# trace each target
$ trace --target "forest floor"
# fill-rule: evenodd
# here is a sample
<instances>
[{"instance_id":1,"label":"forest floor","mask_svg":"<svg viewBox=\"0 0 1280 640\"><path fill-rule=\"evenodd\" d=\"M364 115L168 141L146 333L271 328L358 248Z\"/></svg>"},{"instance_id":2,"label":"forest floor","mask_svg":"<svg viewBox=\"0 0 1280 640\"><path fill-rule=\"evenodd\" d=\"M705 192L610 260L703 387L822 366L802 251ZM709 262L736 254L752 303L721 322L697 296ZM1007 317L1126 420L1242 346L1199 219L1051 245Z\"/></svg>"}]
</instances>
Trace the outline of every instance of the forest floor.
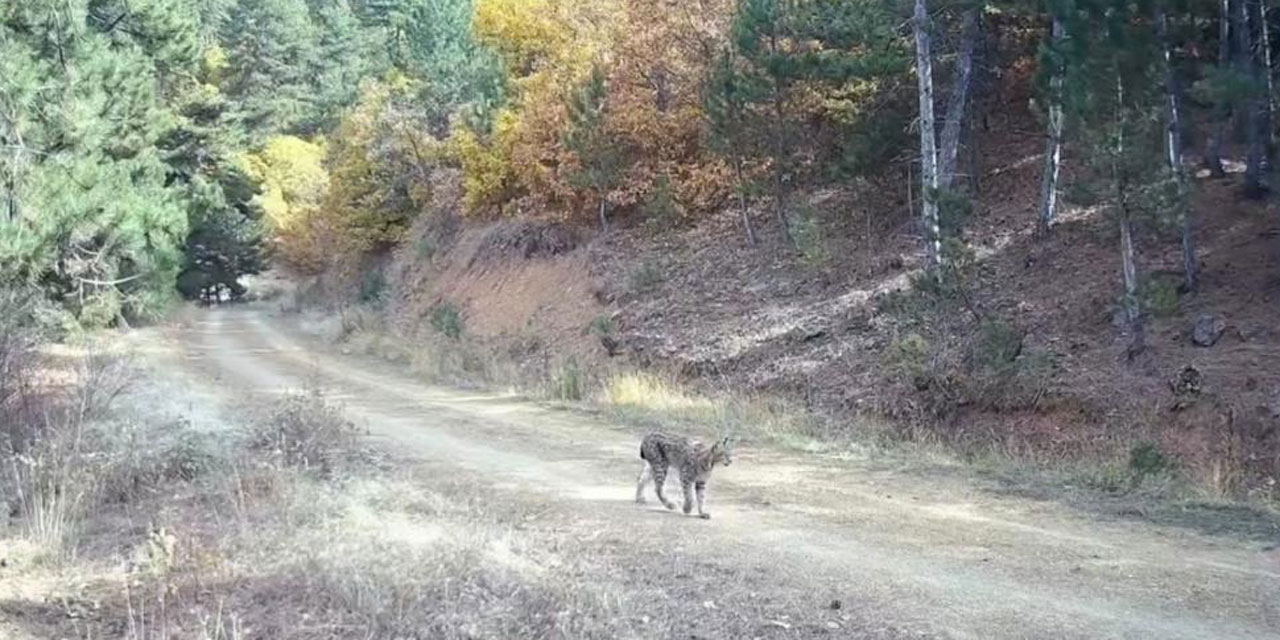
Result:
<instances>
[{"instance_id":1,"label":"forest floor","mask_svg":"<svg viewBox=\"0 0 1280 640\"><path fill-rule=\"evenodd\" d=\"M271 543L277 550L255 570L221 582L205 574L192 593L204 595L203 634L150 635L136 604L116 612L117 626L92 627L111 615L109 602L119 583L77 576L84 612L49 593L71 578L10 560L0 571L0 631L11 637L97 637L114 628L118 637L261 637L274 618L282 637L334 637L386 627L386 615L349 615L339 624L316 613L321 585L347 595L347 610L358 612L389 590L412 603L423 583L402 584L429 566L447 575L442 595L432 600L440 637L881 638L1260 638L1280 636L1280 554L1273 542L1098 515L1059 503L996 492L947 467L905 469L889 458L852 454L806 454L759 445L743 447L730 467L718 469L709 489L709 522L633 502L633 484L640 467L635 427L510 396L456 391L425 385L384 361L334 354L259 305L193 313L181 328L133 335L162 405L216 429L228 411L316 385L384 452L397 483L372 492L368 482L349 481L332 488L345 508L286 518ZM129 518L163 524L188 546L213 516L206 500ZM336 554L344 577L369 572L351 549L368 542L384 560L386 575L356 588L332 576ZM277 566L282 555L303 557L304 586L287 591ZM472 553L404 558L400 551L437 547L459 538ZM11 539L0 545L0 556L23 557ZM221 621L228 613L245 631L233 635ZM510 618L522 621L497 630L483 626ZM190 549L181 549L182 566L195 565ZM208 592L220 594L215 619ZM299 531L324 531L328 537L307 537ZM414 501L428 491L430 509Z\"/></svg>"}]
</instances>

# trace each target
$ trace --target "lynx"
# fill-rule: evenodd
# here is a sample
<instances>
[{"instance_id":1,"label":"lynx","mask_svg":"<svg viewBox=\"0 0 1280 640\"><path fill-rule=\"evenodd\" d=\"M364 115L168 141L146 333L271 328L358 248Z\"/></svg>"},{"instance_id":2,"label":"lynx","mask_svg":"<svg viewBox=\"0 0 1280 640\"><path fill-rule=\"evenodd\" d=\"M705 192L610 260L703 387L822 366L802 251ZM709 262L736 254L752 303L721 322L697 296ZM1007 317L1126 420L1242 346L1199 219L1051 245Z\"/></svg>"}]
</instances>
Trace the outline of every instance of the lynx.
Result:
<instances>
[{"instance_id":1,"label":"lynx","mask_svg":"<svg viewBox=\"0 0 1280 640\"><path fill-rule=\"evenodd\" d=\"M683 512L690 515L694 502L695 491L699 518L709 519L711 515L704 510L704 497L706 485L713 468L718 464L728 466L732 461L730 438L720 439L709 448L701 443L655 431L647 435L641 443L640 456L644 463L636 486L636 502L644 504L644 488L650 481L654 482L657 497L667 509L674 510L676 505L663 495L664 484L669 467L674 465L679 473L684 498Z\"/></svg>"}]
</instances>

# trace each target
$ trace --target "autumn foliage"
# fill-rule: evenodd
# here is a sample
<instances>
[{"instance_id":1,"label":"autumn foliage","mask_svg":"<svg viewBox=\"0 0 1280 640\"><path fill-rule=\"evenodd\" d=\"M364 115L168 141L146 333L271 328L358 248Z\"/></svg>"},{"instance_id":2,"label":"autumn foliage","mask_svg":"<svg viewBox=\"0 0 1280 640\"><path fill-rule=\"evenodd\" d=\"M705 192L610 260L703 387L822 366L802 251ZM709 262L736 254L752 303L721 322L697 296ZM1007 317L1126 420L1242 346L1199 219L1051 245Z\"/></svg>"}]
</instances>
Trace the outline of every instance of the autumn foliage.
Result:
<instances>
[{"instance_id":1,"label":"autumn foliage","mask_svg":"<svg viewBox=\"0 0 1280 640\"><path fill-rule=\"evenodd\" d=\"M865 116L884 83L878 75L901 74L906 68L888 63L868 74L869 60L886 46L846 41L850 32L893 38L881 4L835 11L836 3L727 0L444 0L420 18L431 25L429 38L453 45L415 53L421 60L397 65L380 79L368 80L322 144L272 139L251 158L264 187L262 202L274 224L280 257L309 272L320 268L321 238L341 238L329 248L360 253L391 247L429 197L433 169L446 165L460 169L466 215L542 217L607 227L611 218L629 213L686 219L724 205L782 172L789 183L820 160L841 154L833 132ZM475 76L447 79L460 89L447 114L422 112L415 104L439 104L440 70ZM714 111L725 99L710 94L732 89L733 121ZM324 193L283 194L283 186L299 181ZM284 164L276 156L287 148L306 157ZM277 175L288 168L302 171L306 177ZM447 117L448 127L432 126Z\"/></svg>"}]
</instances>

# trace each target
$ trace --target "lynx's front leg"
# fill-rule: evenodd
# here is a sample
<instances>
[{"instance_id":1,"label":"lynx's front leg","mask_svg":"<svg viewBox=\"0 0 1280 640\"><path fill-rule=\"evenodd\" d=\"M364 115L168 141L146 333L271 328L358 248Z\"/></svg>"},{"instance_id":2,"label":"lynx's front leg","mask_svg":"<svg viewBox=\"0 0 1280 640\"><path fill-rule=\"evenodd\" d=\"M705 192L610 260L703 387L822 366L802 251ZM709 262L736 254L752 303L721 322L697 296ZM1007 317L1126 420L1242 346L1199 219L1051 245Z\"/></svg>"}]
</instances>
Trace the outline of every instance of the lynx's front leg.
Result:
<instances>
[{"instance_id":1,"label":"lynx's front leg","mask_svg":"<svg viewBox=\"0 0 1280 640\"><path fill-rule=\"evenodd\" d=\"M649 482L652 478L652 472L649 464L645 462L638 478L637 483L635 497L636 503L641 504L645 503L644 491Z\"/></svg>"},{"instance_id":2,"label":"lynx's front leg","mask_svg":"<svg viewBox=\"0 0 1280 640\"><path fill-rule=\"evenodd\" d=\"M710 519L711 515L704 510L704 501L706 485L706 481L699 481L695 483L696 499L696 504L699 517L703 519Z\"/></svg>"},{"instance_id":3,"label":"lynx's front leg","mask_svg":"<svg viewBox=\"0 0 1280 640\"><path fill-rule=\"evenodd\" d=\"M681 479L683 496L683 513L687 515L691 513L694 503L694 499L693 482L686 480L682 477Z\"/></svg>"}]
</instances>

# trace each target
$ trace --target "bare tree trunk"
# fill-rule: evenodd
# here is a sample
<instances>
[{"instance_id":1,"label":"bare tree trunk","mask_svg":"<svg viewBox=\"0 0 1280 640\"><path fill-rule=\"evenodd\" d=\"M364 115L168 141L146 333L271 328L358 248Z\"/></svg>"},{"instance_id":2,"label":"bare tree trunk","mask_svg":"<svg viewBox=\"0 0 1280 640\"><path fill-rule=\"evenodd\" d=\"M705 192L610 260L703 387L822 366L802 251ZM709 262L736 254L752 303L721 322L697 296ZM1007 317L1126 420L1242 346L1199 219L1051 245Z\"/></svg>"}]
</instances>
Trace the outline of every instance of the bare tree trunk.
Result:
<instances>
[{"instance_id":1,"label":"bare tree trunk","mask_svg":"<svg viewBox=\"0 0 1280 640\"><path fill-rule=\"evenodd\" d=\"M749 246L756 246L757 240L750 219L744 191L743 173L743 160L735 151L734 156L734 165L736 178L736 182L738 186L737 193L738 202L742 223L748 240Z\"/></svg>"},{"instance_id":2,"label":"bare tree trunk","mask_svg":"<svg viewBox=\"0 0 1280 640\"><path fill-rule=\"evenodd\" d=\"M939 159L939 186L944 189L949 188L953 180L960 139L972 77L972 63L980 25L980 6L974 6L966 11L963 18L963 33L947 110L941 136L941 145Z\"/></svg>"},{"instance_id":3,"label":"bare tree trunk","mask_svg":"<svg viewBox=\"0 0 1280 640\"><path fill-rule=\"evenodd\" d=\"M1131 336L1128 355L1131 359L1144 349L1144 328L1142 322L1140 303L1138 296L1136 259L1134 250L1131 213L1127 201L1121 204L1121 217L1120 221L1122 262L1126 320Z\"/></svg>"},{"instance_id":4,"label":"bare tree trunk","mask_svg":"<svg viewBox=\"0 0 1280 640\"><path fill-rule=\"evenodd\" d=\"M921 145L922 212L922 225L926 243L926 270L935 278L941 278L941 242L936 197L939 186L936 147L931 52L930 48L929 21L925 0L915 0L913 23L916 51L919 109L919 126Z\"/></svg>"},{"instance_id":5,"label":"bare tree trunk","mask_svg":"<svg viewBox=\"0 0 1280 640\"><path fill-rule=\"evenodd\" d=\"M6 198L7 220L12 223L17 220L19 216L16 186L14 179L11 176L6 182Z\"/></svg>"},{"instance_id":6,"label":"bare tree trunk","mask_svg":"<svg viewBox=\"0 0 1280 640\"><path fill-rule=\"evenodd\" d=\"M774 134L773 203L774 215L785 237L790 241L792 238L786 214L786 190L784 182L784 167L786 150L785 134L783 130L784 122L784 113L782 89L779 83L775 81L773 104L774 108Z\"/></svg>"},{"instance_id":7,"label":"bare tree trunk","mask_svg":"<svg viewBox=\"0 0 1280 640\"><path fill-rule=\"evenodd\" d=\"M1226 97L1221 95L1215 108L1217 122L1205 155L1205 163L1213 176L1221 178L1226 175L1221 159L1223 142L1228 132L1232 110ZM1218 65L1221 70L1227 68L1232 64L1231 55L1231 25L1232 19L1231 0L1220 0L1219 41Z\"/></svg>"},{"instance_id":8,"label":"bare tree trunk","mask_svg":"<svg viewBox=\"0 0 1280 640\"><path fill-rule=\"evenodd\" d=\"M1266 148L1263 159L1263 171L1268 170L1274 149L1275 135L1272 124L1274 109L1274 83L1270 40L1268 22L1269 5L1266 0L1259 0L1257 4L1259 13L1258 18L1259 23L1261 56L1266 89L1265 112L1263 119L1263 129Z\"/></svg>"},{"instance_id":9,"label":"bare tree trunk","mask_svg":"<svg viewBox=\"0 0 1280 640\"><path fill-rule=\"evenodd\" d=\"M1064 81L1064 71L1061 61L1057 60L1050 79L1050 89L1048 121L1042 176L1042 180L1037 232L1042 237L1047 236L1055 219L1056 213L1057 193L1061 162L1061 153L1064 117L1062 105L1062 93ZM1065 29L1061 20L1056 16L1052 19L1051 32L1051 40L1055 48L1062 43L1065 36Z\"/></svg>"},{"instance_id":10,"label":"bare tree trunk","mask_svg":"<svg viewBox=\"0 0 1280 640\"><path fill-rule=\"evenodd\" d=\"M1165 68L1166 80L1165 84L1167 116L1166 141L1167 159L1170 171L1177 185L1178 193L1178 214L1181 231L1181 243L1185 291L1193 291L1196 283L1196 261L1190 208L1187 200L1187 188L1185 172L1182 165L1182 131L1180 87L1172 55L1172 45L1168 31L1168 18L1164 5L1156 5L1156 24L1161 44Z\"/></svg>"},{"instance_id":11,"label":"bare tree trunk","mask_svg":"<svg viewBox=\"0 0 1280 640\"><path fill-rule=\"evenodd\" d=\"M980 99L987 78L986 69L987 44L985 24L980 18L977 24L977 46L972 59L972 77L970 81L970 92L972 96L969 101L967 134L965 147L968 154L969 193L975 198L980 196L982 171L981 156L979 151L980 135L979 123L985 123L984 106ZM987 131L984 125L980 130Z\"/></svg>"},{"instance_id":12,"label":"bare tree trunk","mask_svg":"<svg viewBox=\"0 0 1280 640\"><path fill-rule=\"evenodd\" d=\"M602 232L608 233L609 229L606 214L606 206L607 202L603 192L600 196L599 208L598 210L600 223L601 223Z\"/></svg>"},{"instance_id":13,"label":"bare tree trunk","mask_svg":"<svg viewBox=\"0 0 1280 640\"><path fill-rule=\"evenodd\" d=\"M1133 214L1129 199L1130 188L1127 172L1122 169L1120 160L1126 152L1125 127L1122 112L1124 101L1124 84L1117 74L1116 81L1117 97L1115 126L1119 127L1112 159L1111 173L1119 215L1125 317L1131 339L1126 353L1131 360L1145 348L1141 303L1138 293L1138 276L1133 237Z\"/></svg>"},{"instance_id":14,"label":"bare tree trunk","mask_svg":"<svg viewBox=\"0 0 1280 640\"><path fill-rule=\"evenodd\" d=\"M1251 93L1245 105L1247 122L1247 141L1248 145L1244 192L1248 198L1262 198L1268 190L1264 174L1264 151L1266 136L1262 129L1267 107L1267 96L1262 96L1256 87L1263 86L1261 55L1262 44L1261 39L1260 8L1261 0L1243 0L1240 4L1240 24L1246 27L1240 37L1243 65L1252 81Z\"/></svg>"},{"instance_id":15,"label":"bare tree trunk","mask_svg":"<svg viewBox=\"0 0 1280 640\"><path fill-rule=\"evenodd\" d=\"M773 151L774 155L773 178L773 211L785 238L789 241L793 241L786 214L785 198L786 194L783 173L787 146L785 138L784 125L785 121L784 92L781 79L775 75L772 88L773 92L772 101L774 122L773 127ZM776 33L770 33L770 50L775 53L780 51Z\"/></svg>"}]
</instances>

